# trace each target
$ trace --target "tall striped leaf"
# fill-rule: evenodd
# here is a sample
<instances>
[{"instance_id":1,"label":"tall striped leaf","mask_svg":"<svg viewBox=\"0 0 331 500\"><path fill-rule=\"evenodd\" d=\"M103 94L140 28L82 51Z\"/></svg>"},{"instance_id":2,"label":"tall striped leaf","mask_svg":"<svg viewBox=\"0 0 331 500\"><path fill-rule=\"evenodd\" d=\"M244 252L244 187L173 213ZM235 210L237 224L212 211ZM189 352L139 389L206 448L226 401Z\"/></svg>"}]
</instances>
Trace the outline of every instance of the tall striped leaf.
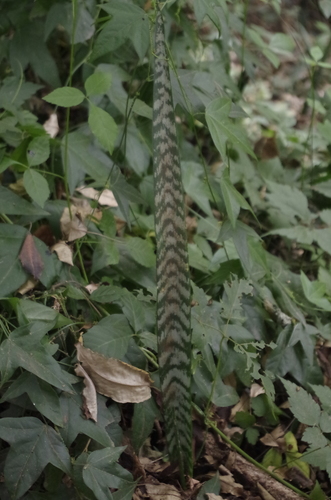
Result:
<instances>
[{"instance_id":1,"label":"tall striped leaf","mask_svg":"<svg viewBox=\"0 0 331 500\"><path fill-rule=\"evenodd\" d=\"M160 10L157 14L155 33L155 57L153 123L155 201L155 216L157 251L157 322L160 375L167 443L171 462L179 464L182 482L185 474L192 474L192 432L191 409L191 338L190 315L190 286L184 204L179 155L168 61L166 51L163 19Z\"/></svg>"}]
</instances>

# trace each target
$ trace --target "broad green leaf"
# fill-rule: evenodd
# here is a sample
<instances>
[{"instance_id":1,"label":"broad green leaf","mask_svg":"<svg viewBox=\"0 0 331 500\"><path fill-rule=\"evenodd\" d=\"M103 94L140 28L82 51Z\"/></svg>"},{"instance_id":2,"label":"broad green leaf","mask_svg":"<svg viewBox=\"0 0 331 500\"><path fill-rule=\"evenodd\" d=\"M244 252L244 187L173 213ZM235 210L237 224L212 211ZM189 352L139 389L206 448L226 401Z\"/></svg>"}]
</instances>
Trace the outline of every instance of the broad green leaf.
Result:
<instances>
[{"instance_id":1,"label":"broad green leaf","mask_svg":"<svg viewBox=\"0 0 331 500\"><path fill-rule=\"evenodd\" d=\"M54 349L50 344L46 344L42 345L40 341L40 333L31 331L31 326L25 326L14 330L11 334L0 346L0 362L1 384L3 384L9 380L17 368L21 367L52 385L64 391L71 392L72 390L71 384L77 381L76 377L62 370L59 364L52 356ZM43 337L46 332L42 332ZM49 347L51 348L51 353Z\"/></svg>"},{"instance_id":2,"label":"broad green leaf","mask_svg":"<svg viewBox=\"0 0 331 500\"><path fill-rule=\"evenodd\" d=\"M314 487L311 492L310 491L309 498L312 500L327 500L327 498L318 481L316 481Z\"/></svg>"},{"instance_id":3,"label":"broad green leaf","mask_svg":"<svg viewBox=\"0 0 331 500\"><path fill-rule=\"evenodd\" d=\"M107 357L112 357L122 359L126 354L130 339L132 337L133 333L125 316L121 314L113 314L101 320L98 324L87 331L84 335L84 346L92 350L100 353Z\"/></svg>"},{"instance_id":4,"label":"broad green leaf","mask_svg":"<svg viewBox=\"0 0 331 500\"><path fill-rule=\"evenodd\" d=\"M240 207L244 209L249 210L254 214L251 208L244 198L236 189L231 182L228 169L226 168L223 172L222 177L220 181L221 190L226 209L227 214L234 228L236 225L236 221L238 217L240 211Z\"/></svg>"},{"instance_id":5,"label":"broad green leaf","mask_svg":"<svg viewBox=\"0 0 331 500\"><path fill-rule=\"evenodd\" d=\"M319 0L319 6L324 16L328 19L331 15L331 0Z\"/></svg>"},{"instance_id":6,"label":"broad green leaf","mask_svg":"<svg viewBox=\"0 0 331 500\"><path fill-rule=\"evenodd\" d=\"M106 406L106 398L97 394L98 418L97 422L84 418L82 411L82 388L79 384L74 386L75 392L71 393L62 393L60 397L60 404L63 424L59 431L66 445L69 448L79 434L86 435L104 447L113 446L112 435L105 430L108 425L117 423L118 419L115 419L111 411Z\"/></svg>"},{"instance_id":7,"label":"broad green leaf","mask_svg":"<svg viewBox=\"0 0 331 500\"><path fill-rule=\"evenodd\" d=\"M136 237L127 237L125 240L125 246L128 250L134 260L143 266L147 267L147 268L155 266L155 262L156 260L154 252L154 248L150 241L148 240Z\"/></svg>"},{"instance_id":8,"label":"broad green leaf","mask_svg":"<svg viewBox=\"0 0 331 500\"><path fill-rule=\"evenodd\" d=\"M112 78L111 74L109 73L97 71L86 79L85 86L87 96L103 94L107 92L111 86Z\"/></svg>"},{"instance_id":9,"label":"broad green leaf","mask_svg":"<svg viewBox=\"0 0 331 500\"><path fill-rule=\"evenodd\" d=\"M319 61L323 58L323 52L319 46L314 46L310 48L310 54L314 60L314 61L318 62Z\"/></svg>"},{"instance_id":10,"label":"broad green leaf","mask_svg":"<svg viewBox=\"0 0 331 500\"><path fill-rule=\"evenodd\" d=\"M208 15L208 16L217 27L219 26L219 20L217 15L213 7L216 5L221 5L221 2L219 1L211 3L209 0L194 0L194 10L198 24L201 25L202 22L206 15Z\"/></svg>"},{"instance_id":11,"label":"broad green leaf","mask_svg":"<svg viewBox=\"0 0 331 500\"><path fill-rule=\"evenodd\" d=\"M328 228L320 229L313 229L311 230L312 236L321 248L321 249L329 254L331 254L331 227L326 227Z\"/></svg>"},{"instance_id":12,"label":"broad green leaf","mask_svg":"<svg viewBox=\"0 0 331 500\"><path fill-rule=\"evenodd\" d=\"M270 448L264 456L262 461L262 465L266 468L270 467L268 466L276 467L276 468L281 466L282 462L282 454L278 449Z\"/></svg>"},{"instance_id":13,"label":"broad green leaf","mask_svg":"<svg viewBox=\"0 0 331 500\"><path fill-rule=\"evenodd\" d=\"M121 296L122 292L121 288L114 286L101 286L94 291L93 291L90 297L90 299L100 303L110 303L118 300Z\"/></svg>"},{"instance_id":14,"label":"broad green leaf","mask_svg":"<svg viewBox=\"0 0 331 500\"><path fill-rule=\"evenodd\" d=\"M23 269L18 256L27 233L26 229L21 226L6 224L0 224L0 238L1 242L0 249L0 297L5 297L18 289L27 279L28 275Z\"/></svg>"},{"instance_id":15,"label":"broad green leaf","mask_svg":"<svg viewBox=\"0 0 331 500\"><path fill-rule=\"evenodd\" d=\"M149 45L149 32L148 17L143 9L133 4L127 4L117 0L113 0L103 4L103 9L111 15L113 18L104 25L101 32L94 45L92 56L93 60L107 53L115 50L129 38L140 59L144 58Z\"/></svg>"},{"instance_id":16,"label":"broad green leaf","mask_svg":"<svg viewBox=\"0 0 331 500\"><path fill-rule=\"evenodd\" d=\"M73 9L71 4L59 2L52 5L48 11L45 23L45 39L47 39L53 30L60 27L60 29L65 29L70 38L70 43L72 43ZM74 42L75 44L82 43L91 38L95 31L95 27L94 20L84 4L78 3L76 13L75 25Z\"/></svg>"},{"instance_id":17,"label":"broad green leaf","mask_svg":"<svg viewBox=\"0 0 331 500\"><path fill-rule=\"evenodd\" d=\"M91 146L90 138L80 132L74 132L68 134L68 153L67 158L68 180L70 192L73 193L76 187L84 182L85 173L89 175L92 179L97 181L101 186L105 185L110 174L113 166L111 161L106 155L97 157L94 150ZM62 140L61 147L62 163L65 165L66 156L65 151L66 142L65 137Z\"/></svg>"},{"instance_id":18,"label":"broad green leaf","mask_svg":"<svg viewBox=\"0 0 331 500\"><path fill-rule=\"evenodd\" d=\"M309 384L314 392L319 399L322 407L330 416L331 414L331 391L330 387L326 386Z\"/></svg>"},{"instance_id":19,"label":"broad green leaf","mask_svg":"<svg viewBox=\"0 0 331 500\"><path fill-rule=\"evenodd\" d=\"M240 411L235 414L235 421L241 428L246 429L251 426L256 422L256 420L255 416L250 413L246 411Z\"/></svg>"},{"instance_id":20,"label":"broad green leaf","mask_svg":"<svg viewBox=\"0 0 331 500\"><path fill-rule=\"evenodd\" d=\"M137 203L145 203L142 197L135 187L128 183L118 167L114 165L111 171L110 185L116 200L121 211L130 228L130 202Z\"/></svg>"},{"instance_id":21,"label":"broad green leaf","mask_svg":"<svg viewBox=\"0 0 331 500\"><path fill-rule=\"evenodd\" d=\"M43 207L47 199L49 198L50 192L48 184L45 178L38 172L30 168L30 169L25 170L23 177L24 186L28 194L39 206Z\"/></svg>"},{"instance_id":22,"label":"broad green leaf","mask_svg":"<svg viewBox=\"0 0 331 500\"><path fill-rule=\"evenodd\" d=\"M35 207L30 203L13 193L10 189L0 186L0 212L9 215L18 215L37 216L44 217L50 214L40 208Z\"/></svg>"},{"instance_id":23,"label":"broad green leaf","mask_svg":"<svg viewBox=\"0 0 331 500\"><path fill-rule=\"evenodd\" d=\"M63 87L55 90L49 94L45 97L43 99L48 102L59 106L66 107L76 106L82 103L85 97L83 93L79 90L75 88L71 87Z\"/></svg>"},{"instance_id":24,"label":"broad green leaf","mask_svg":"<svg viewBox=\"0 0 331 500\"><path fill-rule=\"evenodd\" d=\"M92 274L108 266L114 265L118 264L119 260L119 251L117 246L114 241L104 238L98 238L97 244L94 246L94 250L92 258L92 268L91 270Z\"/></svg>"},{"instance_id":25,"label":"broad green leaf","mask_svg":"<svg viewBox=\"0 0 331 500\"><path fill-rule=\"evenodd\" d=\"M295 42L292 36L290 36L284 33L276 33L271 36L269 46L271 50L276 52L277 53L285 53L292 52L295 48Z\"/></svg>"},{"instance_id":26,"label":"broad green leaf","mask_svg":"<svg viewBox=\"0 0 331 500\"><path fill-rule=\"evenodd\" d=\"M107 448L90 453L87 457L86 463L83 467L83 479L86 485L91 489L98 500L113 500L113 496L109 488L115 488L120 490L124 487L130 486L134 487L132 475L126 469L122 468L119 464L115 463L125 448L126 447L120 447L116 448Z\"/></svg>"},{"instance_id":27,"label":"broad green leaf","mask_svg":"<svg viewBox=\"0 0 331 500\"><path fill-rule=\"evenodd\" d=\"M39 412L59 427L63 427L63 420L61 412L58 394L48 383L40 379L34 375L28 372L23 372L14 382L13 381L0 401L7 401L17 397L24 393L27 393L32 403Z\"/></svg>"},{"instance_id":28,"label":"broad green leaf","mask_svg":"<svg viewBox=\"0 0 331 500\"><path fill-rule=\"evenodd\" d=\"M125 131L126 137L125 143L123 149L127 161L131 168L141 177L146 174L149 166L150 158L150 152L148 148L142 135L136 127L129 123ZM122 126L121 131L121 135L124 130Z\"/></svg>"},{"instance_id":29,"label":"broad green leaf","mask_svg":"<svg viewBox=\"0 0 331 500\"><path fill-rule=\"evenodd\" d=\"M19 418L2 418L0 422L0 437L10 444L10 450L6 459L5 467L4 471L6 484L14 500L19 498L32 486L48 463L50 463L64 472L70 475L71 466L69 453L60 436L49 426L44 424L39 420L33 417L23 417Z\"/></svg>"},{"instance_id":30,"label":"broad green leaf","mask_svg":"<svg viewBox=\"0 0 331 500\"><path fill-rule=\"evenodd\" d=\"M43 85L39 85L31 82L22 82L20 77L14 76L9 76L3 79L3 83L0 89L0 106L5 109L11 109L13 103L16 107L20 107L28 99L39 90L43 88Z\"/></svg>"},{"instance_id":31,"label":"broad green leaf","mask_svg":"<svg viewBox=\"0 0 331 500\"><path fill-rule=\"evenodd\" d=\"M231 282L224 284L224 293L221 301L222 311L222 316L228 320L238 320L242 319L242 307L241 300L243 295L252 295L253 288L248 280L243 279L239 281L236 276Z\"/></svg>"},{"instance_id":32,"label":"broad green leaf","mask_svg":"<svg viewBox=\"0 0 331 500\"><path fill-rule=\"evenodd\" d=\"M319 405L315 402L310 394L302 388L300 388L295 384L291 382L281 378L281 380L289 396L290 408L295 418L297 418L299 422L304 424L313 426L318 425L320 420L321 412Z\"/></svg>"},{"instance_id":33,"label":"broad green leaf","mask_svg":"<svg viewBox=\"0 0 331 500\"><path fill-rule=\"evenodd\" d=\"M234 145L240 148L247 153L255 157L248 140L239 124L234 124L229 118L231 107L231 100L227 98L217 98L210 103L206 108L206 118L209 129L214 142L222 157L223 161L226 161L226 139L230 140Z\"/></svg>"},{"instance_id":34,"label":"broad green leaf","mask_svg":"<svg viewBox=\"0 0 331 500\"><path fill-rule=\"evenodd\" d=\"M136 403L134 406L134 411L132 423L132 443L135 450L138 455L139 450L146 440L150 435L153 428L155 419L158 418L159 411L152 397L150 399L141 403Z\"/></svg>"},{"instance_id":35,"label":"broad green leaf","mask_svg":"<svg viewBox=\"0 0 331 500\"><path fill-rule=\"evenodd\" d=\"M129 322L135 333L139 332L144 328L145 324L145 319L144 306L142 302L137 299L134 295L124 288L122 290L120 301L123 305L123 312Z\"/></svg>"},{"instance_id":36,"label":"broad green leaf","mask_svg":"<svg viewBox=\"0 0 331 500\"><path fill-rule=\"evenodd\" d=\"M44 21L38 16L23 23L15 32L11 40L9 53L10 63L14 74L21 75L26 68L30 64L34 72L43 80L53 87L59 87L61 84L56 63L49 50L45 42L44 35ZM19 105L17 101L16 106Z\"/></svg>"},{"instance_id":37,"label":"broad green leaf","mask_svg":"<svg viewBox=\"0 0 331 500\"><path fill-rule=\"evenodd\" d=\"M290 228L281 228L270 231L266 234L277 234L283 236L292 240L296 240L299 243L307 244L308 245L312 244L314 239L314 235L313 231L309 228L305 226L298 225Z\"/></svg>"},{"instance_id":38,"label":"broad green leaf","mask_svg":"<svg viewBox=\"0 0 331 500\"><path fill-rule=\"evenodd\" d=\"M209 200L211 196L211 192L209 187L206 181L203 177L205 177L204 171L202 165L195 162L181 162L182 174L182 178L184 190L207 215L213 216Z\"/></svg>"},{"instance_id":39,"label":"broad green leaf","mask_svg":"<svg viewBox=\"0 0 331 500\"><path fill-rule=\"evenodd\" d=\"M308 300L316 305L320 308L327 311L331 311L331 302L325 297L326 289L326 285L323 283L316 280L312 282L308 278L301 270L300 279L301 277L301 282L305 296Z\"/></svg>"},{"instance_id":40,"label":"broad green leaf","mask_svg":"<svg viewBox=\"0 0 331 500\"><path fill-rule=\"evenodd\" d=\"M117 126L114 120L107 112L102 109L91 104L90 108L88 121L90 128L92 132L96 137L102 146L111 154L112 154L114 147L115 142L117 135Z\"/></svg>"},{"instance_id":41,"label":"broad green leaf","mask_svg":"<svg viewBox=\"0 0 331 500\"><path fill-rule=\"evenodd\" d=\"M44 162L49 158L50 154L50 137L48 135L44 136L36 137L29 143L28 147L27 158L29 166L35 166L40 164Z\"/></svg>"},{"instance_id":42,"label":"broad green leaf","mask_svg":"<svg viewBox=\"0 0 331 500\"><path fill-rule=\"evenodd\" d=\"M239 399L239 397L237 393L233 387L224 384L219 374L217 372L216 377L216 381L215 388L212 399L213 404L219 407L225 407L233 405L237 403ZM205 362L202 365L198 367L194 375L194 380L199 390L198 394L199 398L207 399L210 395L212 386L212 376L210 372L207 368ZM213 369L214 371L215 365Z\"/></svg>"},{"instance_id":43,"label":"broad green leaf","mask_svg":"<svg viewBox=\"0 0 331 500\"><path fill-rule=\"evenodd\" d=\"M308 208L308 202L307 198L302 191L294 187L273 182L267 180L267 186L270 193L267 194L267 198L271 206L277 208L282 213L287 216L290 223L295 224L297 223L297 218L305 222L310 222L312 215Z\"/></svg>"}]
</instances>

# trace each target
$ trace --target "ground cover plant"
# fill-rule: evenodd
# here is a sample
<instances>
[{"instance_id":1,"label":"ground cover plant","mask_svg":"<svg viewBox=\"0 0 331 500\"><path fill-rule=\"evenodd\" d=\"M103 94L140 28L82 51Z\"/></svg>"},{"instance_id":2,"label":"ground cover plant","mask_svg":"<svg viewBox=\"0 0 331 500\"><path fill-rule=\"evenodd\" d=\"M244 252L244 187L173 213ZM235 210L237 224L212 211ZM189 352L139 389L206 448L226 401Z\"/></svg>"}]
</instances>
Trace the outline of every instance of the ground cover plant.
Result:
<instances>
[{"instance_id":1,"label":"ground cover plant","mask_svg":"<svg viewBox=\"0 0 331 500\"><path fill-rule=\"evenodd\" d=\"M331 252L331 173L330 0L310 2L215 0L169 1L162 4L184 191L191 287L193 463L193 479L186 478L186 491L181 488L178 469L169 465L162 410L156 330L156 279L152 123L156 3L146 0L95 2L91 0L1 2L0 171L0 257L1 499L57 500L84 499L90 500L174 497L206 499L211 498L326 498L330 491L331 376L330 372Z\"/></svg>"}]
</instances>

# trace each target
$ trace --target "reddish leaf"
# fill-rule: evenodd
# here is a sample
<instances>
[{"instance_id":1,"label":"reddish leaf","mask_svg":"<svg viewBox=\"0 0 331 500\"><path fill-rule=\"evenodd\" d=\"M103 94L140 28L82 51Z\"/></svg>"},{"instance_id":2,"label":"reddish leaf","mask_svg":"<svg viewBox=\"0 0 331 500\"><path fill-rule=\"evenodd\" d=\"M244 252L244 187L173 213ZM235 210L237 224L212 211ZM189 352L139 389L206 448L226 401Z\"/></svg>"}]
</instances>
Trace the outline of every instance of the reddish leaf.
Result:
<instances>
[{"instance_id":1,"label":"reddish leaf","mask_svg":"<svg viewBox=\"0 0 331 500\"><path fill-rule=\"evenodd\" d=\"M33 237L30 233L28 233L22 247L19 257L23 267L26 271L32 275L35 279L39 279L42 273L44 265L40 254L35 245Z\"/></svg>"}]
</instances>

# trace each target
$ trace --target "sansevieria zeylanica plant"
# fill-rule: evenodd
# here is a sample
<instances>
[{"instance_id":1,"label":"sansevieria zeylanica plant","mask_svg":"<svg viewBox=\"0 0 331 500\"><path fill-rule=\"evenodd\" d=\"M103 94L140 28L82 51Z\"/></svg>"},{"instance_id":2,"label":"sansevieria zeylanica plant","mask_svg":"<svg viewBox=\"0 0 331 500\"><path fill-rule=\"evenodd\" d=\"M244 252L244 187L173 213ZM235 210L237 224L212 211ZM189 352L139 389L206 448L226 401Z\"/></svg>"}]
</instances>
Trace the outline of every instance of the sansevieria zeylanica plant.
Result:
<instances>
[{"instance_id":1,"label":"sansevieria zeylanica plant","mask_svg":"<svg viewBox=\"0 0 331 500\"><path fill-rule=\"evenodd\" d=\"M157 245L157 321L160 374L166 434L170 460L179 464L182 482L185 474L192 474L192 433L191 410L191 338L190 315L190 287L184 205L181 173L171 86L164 31L164 24L159 4L158 7L155 31L155 59L153 125L156 239Z\"/></svg>"}]
</instances>

